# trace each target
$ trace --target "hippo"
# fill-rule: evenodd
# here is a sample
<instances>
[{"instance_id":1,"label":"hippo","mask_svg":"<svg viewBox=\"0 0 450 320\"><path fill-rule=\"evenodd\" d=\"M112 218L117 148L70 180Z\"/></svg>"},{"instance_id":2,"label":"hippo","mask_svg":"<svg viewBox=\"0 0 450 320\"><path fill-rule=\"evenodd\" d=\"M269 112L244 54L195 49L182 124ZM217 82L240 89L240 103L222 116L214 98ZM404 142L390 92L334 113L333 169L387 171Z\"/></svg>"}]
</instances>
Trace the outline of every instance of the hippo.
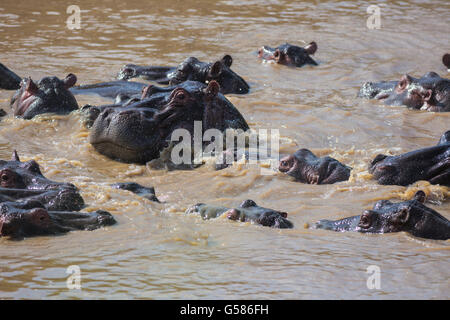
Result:
<instances>
[{"instance_id":1,"label":"hippo","mask_svg":"<svg viewBox=\"0 0 450 320\"><path fill-rule=\"evenodd\" d=\"M20 88L20 84L22 79L16 74L12 71L7 68L7 67L0 63L0 89L9 90L16 90Z\"/></svg>"},{"instance_id":2,"label":"hippo","mask_svg":"<svg viewBox=\"0 0 450 320\"><path fill-rule=\"evenodd\" d=\"M0 236L15 239L20 239L26 237L63 234L73 230L93 230L101 227L115 224L116 222L112 215L105 211L99 210L89 213L77 212L49 211L40 201L29 200L21 202L0 202Z\"/></svg>"},{"instance_id":3,"label":"hippo","mask_svg":"<svg viewBox=\"0 0 450 320\"><path fill-rule=\"evenodd\" d=\"M360 89L358 96L363 98L383 100L386 105L390 105L397 106L404 105L412 109L418 109L436 112L446 112L450 111L450 79L441 78L436 72L429 72L420 78L415 78L408 75L403 75L400 81L383 81L378 83L368 82L364 83Z\"/></svg>"},{"instance_id":4,"label":"hippo","mask_svg":"<svg viewBox=\"0 0 450 320\"><path fill-rule=\"evenodd\" d=\"M154 86L149 87L144 93L145 99L125 105L119 105L103 107L88 107L86 111L89 119L92 124L90 136L90 142L98 152L108 157L119 161L142 164L159 157L160 151L166 147L172 133L176 129L187 129L193 138L194 134L194 122L199 121L202 125L203 132L212 128L223 131L229 128L234 129L248 130L249 128L245 120L236 108L219 92L220 86L216 81L211 81L207 86L201 83L191 81L167 88L158 88Z\"/></svg>"},{"instance_id":5,"label":"hippo","mask_svg":"<svg viewBox=\"0 0 450 320\"><path fill-rule=\"evenodd\" d=\"M323 229L341 232L350 231L365 233L377 233L379 234L397 232L406 232L411 234L416 237L438 240L445 240L450 239L450 221L434 210L424 205L425 195L424 191L418 191L412 200L396 203L386 200L379 201L374 205L373 209L364 211L362 215L350 217L335 221L325 220L319 220L312 228L319 229Z\"/></svg>"},{"instance_id":6,"label":"hippo","mask_svg":"<svg viewBox=\"0 0 450 320\"><path fill-rule=\"evenodd\" d=\"M123 102L131 97L140 98L142 94L143 89L149 85L147 84L133 81L117 80L118 81L113 81L91 84L75 86L70 89L70 92L75 95L98 95L102 97L107 98L114 100L118 98L119 102Z\"/></svg>"},{"instance_id":7,"label":"hippo","mask_svg":"<svg viewBox=\"0 0 450 320\"><path fill-rule=\"evenodd\" d=\"M306 64L315 65L319 65L309 56L314 54L317 50L317 46L316 42L312 42L307 45L303 47L293 45L286 43L275 48L270 47L266 46L261 47L258 51L258 56L264 60L269 61L274 61L279 64L296 67L301 67Z\"/></svg>"},{"instance_id":8,"label":"hippo","mask_svg":"<svg viewBox=\"0 0 450 320\"><path fill-rule=\"evenodd\" d=\"M137 183L131 182L125 182L121 183L116 183L111 185L112 188L126 190L134 193L147 199L151 201L157 202L161 202L156 198L155 191L154 187L145 187Z\"/></svg>"},{"instance_id":9,"label":"hippo","mask_svg":"<svg viewBox=\"0 0 450 320\"><path fill-rule=\"evenodd\" d=\"M280 160L279 171L287 174L295 178L296 181L309 184L331 184L342 181L347 181L350 176L351 168L330 157L324 157L320 158L315 155L308 149L300 149L293 154L283 158Z\"/></svg>"},{"instance_id":10,"label":"hippo","mask_svg":"<svg viewBox=\"0 0 450 320\"><path fill-rule=\"evenodd\" d=\"M199 214L204 220L209 219L216 218L222 215L226 215L227 218L231 220L245 222L250 222L264 226L276 228L293 228L293 223L287 220L287 213L265 208L259 206L252 200L244 200L238 208L229 208L220 206L216 206L200 203L193 206L186 211L187 214Z\"/></svg>"},{"instance_id":11,"label":"hippo","mask_svg":"<svg viewBox=\"0 0 450 320\"><path fill-rule=\"evenodd\" d=\"M20 89L16 91L11 100L10 104L15 116L26 119L30 119L40 114L47 113L51 113L63 115L78 109L78 104L72 93L68 90L76 83L77 79L74 74L68 74L65 79L61 80L56 77L44 77L36 84L31 78L23 79L20 83Z\"/></svg>"},{"instance_id":12,"label":"hippo","mask_svg":"<svg viewBox=\"0 0 450 320\"><path fill-rule=\"evenodd\" d=\"M0 201L34 200L43 203L48 210L61 211L78 211L84 206L84 202L77 189L72 183L56 182L48 179L42 175L38 163L33 160L25 162L21 162L16 151L14 151L11 161L0 160Z\"/></svg>"},{"instance_id":13,"label":"hippo","mask_svg":"<svg viewBox=\"0 0 450 320\"><path fill-rule=\"evenodd\" d=\"M373 161L369 164L369 171L380 184L385 185L397 185L406 186L420 180L426 180L433 184L440 184L446 186L450 186L450 131L446 131L440 138L438 145L420 149L396 156L389 156L381 154L377 155Z\"/></svg>"},{"instance_id":14,"label":"hippo","mask_svg":"<svg viewBox=\"0 0 450 320\"><path fill-rule=\"evenodd\" d=\"M118 75L118 79L123 80L127 80L132 78L139 77L149 80L153 80L160 84L176 85L188 80L193 81L197 81L206 84L214 80L218 82L220 86L220 92L223 94L235 93L236 94L245 94L249 92L249 86L244 79L230 69L233 61L231 55L226 55L220 60L218 60L213 63L209 63L203 62L194 57L189 57L176 67L141 66L130 64L124 66L120 71Z\"/></svg>"},{"instance_id":15,"label":"hippo","mask_svg":"<svg viewBox=\"0 0 450 320\"><path fill-rule=\"evenodd\" d=\"M444 55L442 59L443 64L447 67L448 70L450 70L450 53L449 55L448 53Z\"/></svg>"}]
</instances>

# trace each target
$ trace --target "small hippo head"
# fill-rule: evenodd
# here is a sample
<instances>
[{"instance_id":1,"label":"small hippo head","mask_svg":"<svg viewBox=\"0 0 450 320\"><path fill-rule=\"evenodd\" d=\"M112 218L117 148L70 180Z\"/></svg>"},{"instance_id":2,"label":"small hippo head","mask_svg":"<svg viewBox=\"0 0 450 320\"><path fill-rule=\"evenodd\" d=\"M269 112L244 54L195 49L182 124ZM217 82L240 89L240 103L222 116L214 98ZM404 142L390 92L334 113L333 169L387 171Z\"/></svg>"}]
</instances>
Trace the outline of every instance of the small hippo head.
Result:
<instances>
[{"instance_id":1,"label":"small hippo head","mask_svg":"<svg viewBox=\"0 0 450 320\"><path fill-rule=\"evenodd\" d=\"M439 112L442 111L450 111L450 80L442 78L435 72L429 72L418 79L412 77L408 75L404 75L391 91L386 91L384 95L382 93L376 97L379 99L385 99L385 103L388 105L403 105L413 109L420 109Z\"/></svg>"},{"instance_id":2,"label":"small hippo head","mask_svg":"<svg viewBox=\"0 0 450 320\"><path fill-rule=\"evenodd\" d=\"M4 202L0 204L0 236L8 236L12 238L20 238L26 236L33 236L47 234L59 233L63 231L52 221L48 212L41 203L34 201L28 201L24 203L14 202Z\"/></svg>"},{"instance_id":3,"label":"small hippo head","mask_svg":"<svg viewBox=\"0 0 450 320\"><path fill-rule=\"evenodd\" d=\"M287 43L275 48L264 46L258 50L258 56L265 60L272 60L280 64L291 66L300 67L306 64L317 65L317 63L309 56L314 54L317 50L317 45L314 41L304 47L300 47L292 45Z\"/></svg>"},{"instance_id":4,"label":"small hippo head","mask_svg":"<svg viewBox=\"0 0 450 320\"><path fill-rule=\"evenodd\" d=\"M16 151L14 151L11 161L0 160L0 187L3 188L37 190L48 190L69 189L76 190L76 188L73 184L67 183L56 182L48 179L42 175L39 164L35 160L30 160L26 162L21 162Z\"/></svg>"},{"instance_id":5,"label":"small hippo head","mask_svg":"<svg viewBox=\"0 0 450 320\"><path fill-rule=\"evenodd\" d=\"M364 233L379 233L408 232L415 236L432 239L440 239L445 240L450 238L450 221L435 211L425 206L423 203L426 197L424 191L418 191L412 200L396 203L386 200L379 201L374 205L373 209L364 211L362 215L350 217L335 221L326 220L322 220L316 223L314 227L320 229L324 229L343 232L344 231L354 231Z\"/></svg>"},{"instance_id":6,"label":"small hippo head","mask_svg":"<svg viewBox=\"0 0 450 320\"><path fill-rule=\"evenodd\" d=\"M231 209L225 212L228 219L238 221L244 222L248 221L265 226L277 228L293 228L293 223L286 219L288 213L278 211L271 209L260 207L252 200L246 200L237 208Z\"/></svg>"},{"instance_id":7,"label":"small hippo head","mask_svg":"<svg viewBox=\"0 0 450 320\"><path fill-rule=\"evenodd\" d=\"M93 230L101 227L115 224L116 222L112 215L107 212L99 210L94 212L86 213L78 212L48 211L41 202L33 201L25 201L23 202L4 202L0 204L0 236L6 236L17 239L25 237L60 234L68 232L72 230Z\"/></svg>"},{"instance_id":8,"label":"small hippo head","mask_svg":"<svg viewBox=\"0 0 450 320\"><path fill-rule=\"evenodd\" d=\"M335 159L328 157L319 158L307 149L300 149L293 154L283 158L280 160L279 171L287 174L295 178L297 181L310 184L331 184L340 181L345 181L349 180L351 168L344 165Z\"/></svg>"},{"instance_id":9,"label":"small hippo head","mask_svg":"<svg viewBox=\"0 0 450 320\"><path fill-rule=\"evenodd\" d=\"M419 237L434 239L446 239L450 238L450 222L444 217L434 210L427 207L423 204L427 195L422 191L418 191L412 200L396 203L385 200L379 201L374 205L373 209L364 211L359 220L356 230L363 233L379 233L402 232L407 232Z\"/></svg>"},{"instance_id":10,"label":"small hippo head","mask_svg":"<svg viewBox=\"0 0 450 320\"><path fill-rule=\"evenodd\" d=\"M400 185L405 186L419 180L427 180L433 184L450 185L448 163L450 154L449 141L450 132L445 132L440 139L438 145L426 148L419 149L395 156L390 156L382 154L377 155L369 165L369 171L380 184L387 185Z\"/></svg>"},{"instance_id":11,"label":"small hippo head","mask_svg":"<svg viewBox=\"0 0 450 320\"><path fill-rule=\"evenodd\" d=\"M213 80L217 81L220 86L220 92L223 94L233 93L240 94L245 94L249 92L249 86L244 79L231 70L232 58L230 55L225 55L222 59L212 63L205 63L198 60L197 58L193 57L188 58L183 62L169 75L170 83L172 85L176 85L188 80L198 81L207 84Z\"/></svg>"},{"instance_id":12,"label":"small hippo head","mask_svg":"<svg viewBox=\"0 0 450 320\"><path fill-rule=\"evenodd\" d=\"M14 115L26 119L30 119L37 115L45 113L67 114L79 108L76 99L68 89L75 85L77 79L75 75L69 74L63 81L56 77L46 77L42 79L36 84L31 78L23 79L20 85L20 89L15 93L11 100L11 107L14 111Z\"/></svg>"}]
</instances>

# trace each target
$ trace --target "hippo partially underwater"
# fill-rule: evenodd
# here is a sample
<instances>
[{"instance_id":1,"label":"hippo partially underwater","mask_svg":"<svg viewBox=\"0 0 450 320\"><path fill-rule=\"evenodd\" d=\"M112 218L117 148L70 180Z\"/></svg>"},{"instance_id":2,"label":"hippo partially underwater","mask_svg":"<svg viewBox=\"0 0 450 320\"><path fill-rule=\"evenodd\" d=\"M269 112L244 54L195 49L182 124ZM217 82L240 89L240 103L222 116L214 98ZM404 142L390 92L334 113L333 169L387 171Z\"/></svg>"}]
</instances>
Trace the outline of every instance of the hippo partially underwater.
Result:
<instances>
[{"instance_id":1,"label":"hippo partially underwater","mask_svg":"<svg viewBox=\"0 0 450 320\"><path fill-rule=\"evenodd\" d=\"M227 218L231 220L245 222L251 222L259 225L276 228L293 228L293 224L287 218L287 213L258 206L253 200L244 200L239 207L234 208L230 208L205 204L201 203L193 206L187 210L187 214L199 214L204 219L209 219L216 218L222 215L226 215Z\"/></svg>"},{"instance_id":2,"label":"hippo partially underwater","mask_svg":"<svg viewBox=\"0 0 450 320\"><path fill-rule=\"evenodd\" d=\"M450 221L434 210L424 205L425 195L424 191L418 191L412 200L396 203L386 200L379 201L374 205L373 209L364 211L362 215L345 218L335 221L325 220L321 220L314 224L312 228L329 230L341 232L350 231L365 233L379 233L406 232L418 237L439 240L445 240L450 239Z\"/></svg>"},{"instance_id":3,"label":"hippo partially underwater","mask_svg":"<svg viewBox=\"0 0 450 320\"><path fill-rule=\"evenodd\" d=\"M17 153L14 152L11 161L0 160L0 236L8 236L12 238L20 238L39 235L50 235L64 233L73 230L91 230L110 225L115 224L115 220L108 212L100 210L88 213L79 212L84 206L84 202L77 189L73 184L53 181L43 176L37 163L33 160L21 162Z\"/></svg>"}]
</instances>

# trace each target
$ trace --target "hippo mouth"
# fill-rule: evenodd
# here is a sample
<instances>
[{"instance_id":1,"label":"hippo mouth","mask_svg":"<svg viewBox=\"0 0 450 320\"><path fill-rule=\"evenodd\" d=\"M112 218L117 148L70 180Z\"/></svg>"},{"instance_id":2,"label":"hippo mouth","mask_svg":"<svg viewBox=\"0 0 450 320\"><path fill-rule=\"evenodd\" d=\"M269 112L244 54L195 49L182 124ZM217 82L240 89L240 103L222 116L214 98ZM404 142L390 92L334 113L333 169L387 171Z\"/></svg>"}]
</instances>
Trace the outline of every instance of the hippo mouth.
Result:
<instances>
[{"instance_id":1,"label":"hippo mouth","mask_svg":"<svg viewBox=\"0 0 450 320\"><path fill-rule=\"evenodd\" d=\"M37 93L39 90L35 83L29 78L23 83L22 81L22 88L21 92L14 103L16 106L14 114L16 116L23 116L30 107L38 98Z\"/></svg>"}]
</instances>

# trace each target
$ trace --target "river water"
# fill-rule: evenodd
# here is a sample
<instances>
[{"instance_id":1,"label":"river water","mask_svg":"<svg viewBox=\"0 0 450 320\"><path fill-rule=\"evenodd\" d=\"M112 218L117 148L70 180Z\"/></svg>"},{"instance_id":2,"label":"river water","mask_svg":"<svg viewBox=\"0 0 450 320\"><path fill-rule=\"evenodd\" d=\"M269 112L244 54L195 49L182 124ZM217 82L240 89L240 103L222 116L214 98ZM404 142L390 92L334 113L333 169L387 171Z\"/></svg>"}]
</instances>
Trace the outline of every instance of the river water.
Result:
<instances>
[{"instance_id":1,"label":"river water","mask_svg":"<svg viewBox=\"0 0 450 320\"><path fill-rule=\"evenodd\" d=\"M71 182L79 187L89 210L102 209L110 211L118 221L118 225L90 232L72 232L64 236L28 238L23 241L0 240L0 298L47 298L102 299L108 298L185 299L387 299L450 298L450 242L418 239L405 233L373 235L307 229L307 224L324 218L333 219L359 214L380 199L398 201L411 198L419 187L430 195L431 207L450 219L449 189L421 182L408 187L378 185L367 172L367 163L379 153L397 154L436 144L441 134L449 128L450 113L441 114L410 110L356 98L358 88L364 81L395 80L407 73L417 77L431 70L448 77L440 57L449 50L450 3L446 1L377 1L381 11L381 29L371 31L366 25L368 3L361 1L198 1L104 1L100 4L84 0L43 2L2 0L0 4L0 61L20 75L39 79L44 76L76 73L81 84L112 80L124 64L176 65L187 57L194 56L203 61L212 61L230 53L234 60L232 69L248 81L252 89L249 95L228 95L229 100L241 111L252 129L278 129L281 135L280 153L288 153L307 147L319 155L329 155L354 168L350 181L331 185L308 185L295 182L284 174L262 175L259 166L235 165L223 171L214 171L209 165L190 171L166 171L112 161L97 153L88 142L88 132L83 126L78 115L43 117L31 121L12 118L11 113L0 122L0 159L8 159L15 148L23 159L36 159L49 179ZM252 199L260 205L287 212L295 227L291 230L279 230L221 219L206 221L184 213L189 206L199 202L236 207L243 199ZM276 46L287 41L299 45L315 40L319 47L314 57L321 65L315 67L292 68L261 62L254 53L262 45ZM134 181L155 188L161 204L151 202L125 191L111 189L109 184L120 181ZM81 7L81 30L68 30L66 9L71 3ZM78 264L81 271L81 290L67 289L67 267ZM368 266L380 267L381 289L368 289ZM105 103L109 101L91 96L77 96L79 105ZM0 91L0 106L9 112L8 102L12 92Z\"/></svg>"}]
</instances>

